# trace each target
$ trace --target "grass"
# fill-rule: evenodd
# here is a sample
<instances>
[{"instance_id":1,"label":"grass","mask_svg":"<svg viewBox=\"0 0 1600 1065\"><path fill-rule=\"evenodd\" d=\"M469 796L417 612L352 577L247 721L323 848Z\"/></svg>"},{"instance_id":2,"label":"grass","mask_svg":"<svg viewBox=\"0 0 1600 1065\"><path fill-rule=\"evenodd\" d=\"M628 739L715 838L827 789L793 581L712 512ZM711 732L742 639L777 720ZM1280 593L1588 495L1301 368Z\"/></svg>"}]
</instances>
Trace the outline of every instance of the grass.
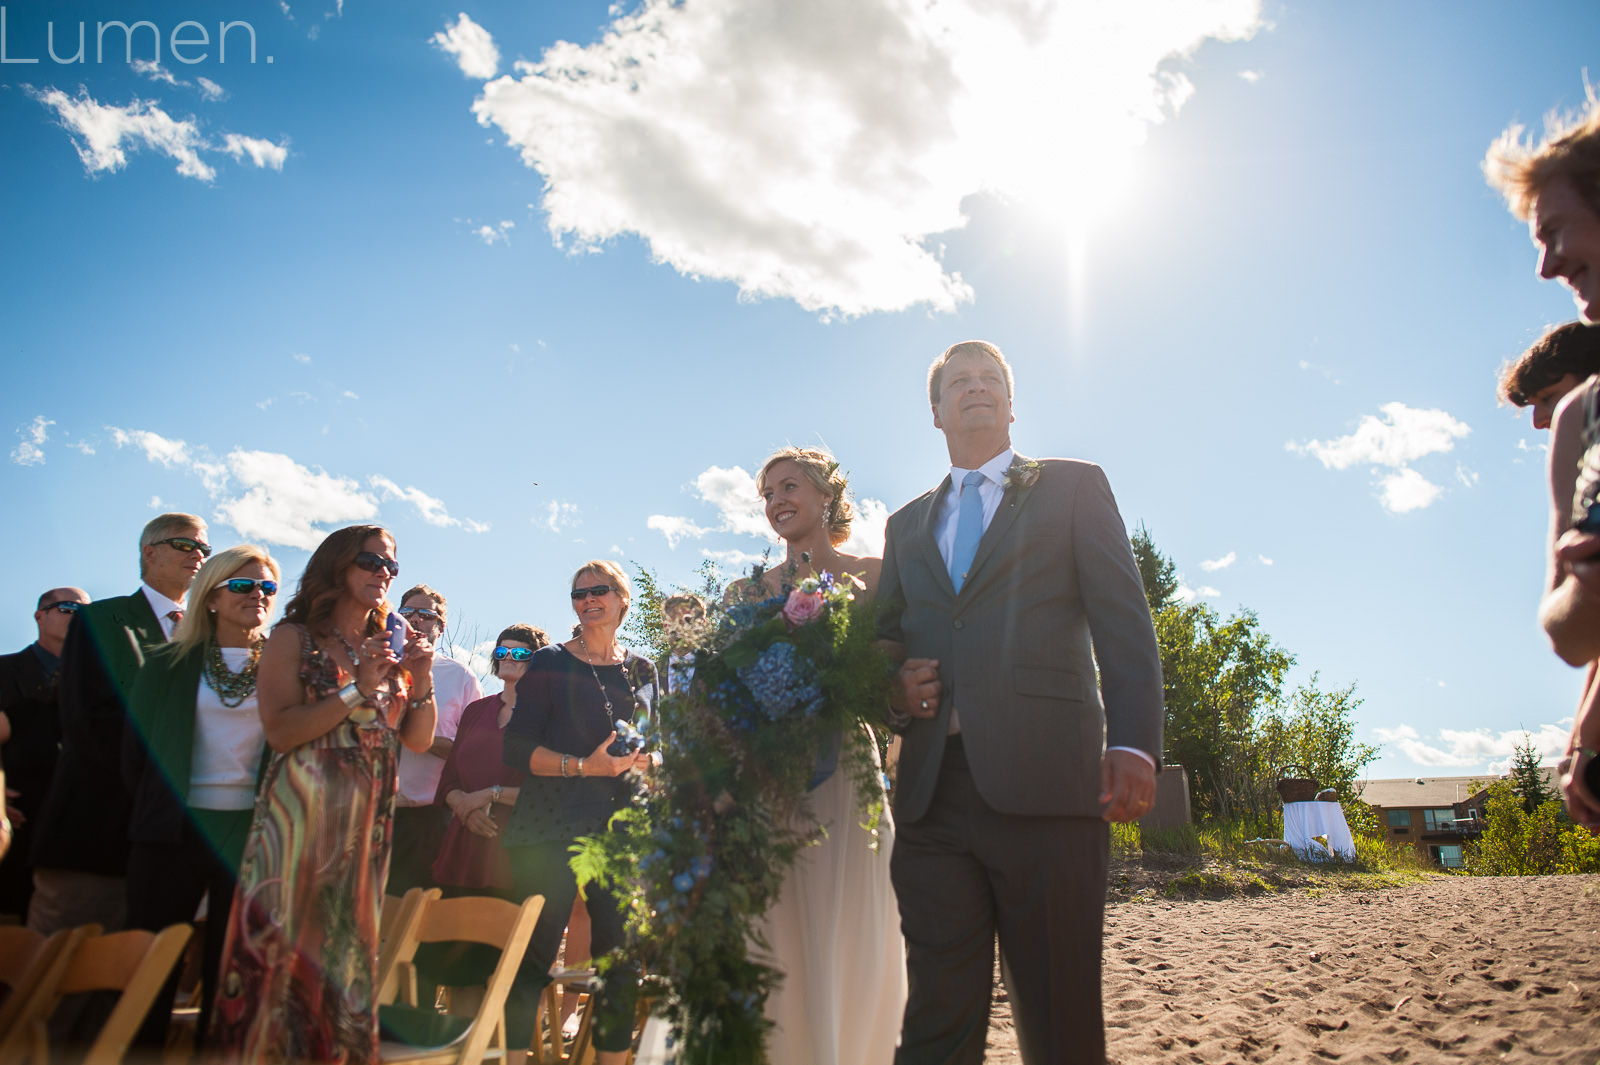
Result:
<instances>
[{"instance_id":1,"label":"grass","mask_svg":"<svg viewBox=\"0 0 1600 1065\"><path fill-rule=\"evenodd\" d=\"M1367 890L1411 884L1444 874L1418 857L1411 847L1358 836L1355 862L1311 862L1269 844L1249 842L1257 835L1238 822L1214 822L1146 832L1133 823L1112 825L1112 869L1110 901L1146 901L1159 898L1234 897L1298 890L1319 894L1331 890Z\"/></svg>"}]
</instances>

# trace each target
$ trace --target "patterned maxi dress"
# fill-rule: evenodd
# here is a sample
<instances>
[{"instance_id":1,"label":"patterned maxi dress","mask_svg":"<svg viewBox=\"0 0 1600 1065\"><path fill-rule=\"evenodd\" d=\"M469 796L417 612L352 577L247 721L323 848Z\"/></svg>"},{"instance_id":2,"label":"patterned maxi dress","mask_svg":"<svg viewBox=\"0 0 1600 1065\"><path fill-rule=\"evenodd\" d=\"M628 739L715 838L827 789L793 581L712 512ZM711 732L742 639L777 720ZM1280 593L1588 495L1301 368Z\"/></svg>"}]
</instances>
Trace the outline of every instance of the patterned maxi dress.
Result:
<instances>
[{"instance_id":1,"label":"patterned maxi dress","mask_svg":"<svg viewBox=\"0 0 1600 1065\"><path fill-rule=\"evenodd\" d=\"M399 737L380 714L369 728L346 719L318 739L272 757L259 791L227 928L214 1013L212 1042L222 1061L375 1063L378 1044L376 985L379 916L388 871ZM298 624L302 642L301 677L312 702L338 691L339 677L336 665Z\"/></svg>"}]
</instances>

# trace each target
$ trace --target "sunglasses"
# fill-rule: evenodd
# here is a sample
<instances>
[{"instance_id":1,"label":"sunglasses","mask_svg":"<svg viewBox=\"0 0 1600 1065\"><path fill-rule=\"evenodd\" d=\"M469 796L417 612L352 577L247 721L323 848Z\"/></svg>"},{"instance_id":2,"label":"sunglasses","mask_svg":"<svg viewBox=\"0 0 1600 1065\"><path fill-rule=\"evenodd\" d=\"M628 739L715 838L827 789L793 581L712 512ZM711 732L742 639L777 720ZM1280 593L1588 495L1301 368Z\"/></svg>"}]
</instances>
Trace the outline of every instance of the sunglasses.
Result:
<instances>
[{"instance_id":1,"label":"sunglasses","mask_svg":"<svg viewBox=\"0 0 1600 1065\"><path fill-rule=\"evenodd\" d=\"M530 659L534 652L527 648L510 648L502 646L496 646L492 652L492 658L497 661L503 661L508 658L515 662L524 662Z\"/></svg>"},{"instance_id":2,"label":"sunglasses","mask_svg":"<svg viewBox=\"0 0 1600 1065\"><path fill-rule=\"evenodd\" d=\"M602 597L614 590L610 584L598 584L593 586L573 588L570 594L573 601L581 601L590 596L597 597Z\"/></svg>"},{"instance_id":3,"label":"sunglasses","mask_svg":"<svg viewBox=\"0 0 1600 1065\"><path fill-rule=\"evenodd\" d=\"M411 607L402 607L397 611L400 615L409 617L414 615L428 621L443 621L442 613L427 608Z\"/></svg>"},{"instance_id":4,"label":"sunglasses","mask_svg":"<svg viewBox=\"0 0 1600 1065\"><path fill-rule=\"evenodd\" d=\"M269 598L275 596L278 590L278 582L268 579L231 578L221 583L231 593L242 595L248 594L259 586L264 596Z\"/></svg>"},{"instance_id":5,"label":"sunglasses","mask_svg":"<svg viewBox=\"0 0 1600 1065\"><path fill-rule=\"evenodd\" d=\"M202 541L187 537L173 537L154 542L151 546L167 545L182 553L190 553L198 551L203 558L211 556L212 550L211 546Z\"/></svg>"},{"instance_id":6,"label":"sunglasses","mask_svg":"<svg viewBox=\"0 0 1600 1065\"><path fill-rule=\"evenodd\" d=\"M396 560L368 551L364 551L355 556L353 561L354 565L368 572L375 573L386 570L392 578L399 575L399 564Z\"/></svg>"},{"instance_id":7,"label":"sunglasses","mask_svg":"<svg viewBox=\"0 0 1600 1065\"><path fill-rule=\"evenodd\" d=\"M71 615L76 613L84 604L74 601L57 601L46 605L40 608L43 611L48 611L53 609L62 614Z\"/></svg>"}]
</instances>

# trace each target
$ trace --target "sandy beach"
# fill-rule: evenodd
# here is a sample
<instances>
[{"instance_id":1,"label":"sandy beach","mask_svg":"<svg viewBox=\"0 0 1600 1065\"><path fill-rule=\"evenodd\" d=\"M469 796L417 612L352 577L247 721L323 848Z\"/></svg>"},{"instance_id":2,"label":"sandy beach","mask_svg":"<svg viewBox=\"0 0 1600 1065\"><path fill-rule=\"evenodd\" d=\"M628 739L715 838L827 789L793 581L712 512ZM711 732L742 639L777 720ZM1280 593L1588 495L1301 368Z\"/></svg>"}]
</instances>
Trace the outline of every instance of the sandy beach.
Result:
<instances>
[{"instance_id":1,"label":"sandy beach","mask_svg":"<svg viewBox=\"0 0 1600 1065\"><path fill-rule=\"evenodd\" d=\"M1600 1060L1600 876L1533 878L1444 878L1413 886L1363 891L1296 891L1222 900L1153 900L1122 903L1108 907L1104 982L1109 1061L1117 1065L1144 1063L1340 1062L1353 1063L1496 1061L1596 1065ZM1004 992L998 987L987 1061L1020 1062Z\"/></svg>"}]
</instances>

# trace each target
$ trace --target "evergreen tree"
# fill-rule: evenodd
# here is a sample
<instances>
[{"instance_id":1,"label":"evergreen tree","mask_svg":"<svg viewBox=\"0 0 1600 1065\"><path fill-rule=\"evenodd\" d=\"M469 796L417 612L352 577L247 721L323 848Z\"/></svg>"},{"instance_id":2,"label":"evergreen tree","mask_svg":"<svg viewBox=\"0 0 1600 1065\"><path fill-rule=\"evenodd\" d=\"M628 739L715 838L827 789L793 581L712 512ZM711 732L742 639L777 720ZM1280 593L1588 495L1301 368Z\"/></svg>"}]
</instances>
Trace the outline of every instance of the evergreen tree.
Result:
<instances>
[{"instance_id":1,"label":"evergreen tree","mask_svg":"<svg viewBox=\"0 0 1600 1065\"><path fill-rule=\"evenodd\" d=\"M1521 799L1524 812L1531 815L1547 802L1557 797L1555 790L1550 784L1541 766L1541 756L1534 746L1531 736L1525 731L1523 741L1515 747L1508 774L1514 793Z\"/></svg>"},{"instance_id":2,"label":"evergreen tree","mask_svg":"<svg viewBox=\"0 0 1600 1065\"><path fill-rule=\"evenodd\" d=\"M1131 538L1131 543L1143 584L1146 597L1153 616L1170 607L1178 605L1178 583L1174 564L1157 550L1146 528L1141 523Z\"/></svg>"}]
</instances>

